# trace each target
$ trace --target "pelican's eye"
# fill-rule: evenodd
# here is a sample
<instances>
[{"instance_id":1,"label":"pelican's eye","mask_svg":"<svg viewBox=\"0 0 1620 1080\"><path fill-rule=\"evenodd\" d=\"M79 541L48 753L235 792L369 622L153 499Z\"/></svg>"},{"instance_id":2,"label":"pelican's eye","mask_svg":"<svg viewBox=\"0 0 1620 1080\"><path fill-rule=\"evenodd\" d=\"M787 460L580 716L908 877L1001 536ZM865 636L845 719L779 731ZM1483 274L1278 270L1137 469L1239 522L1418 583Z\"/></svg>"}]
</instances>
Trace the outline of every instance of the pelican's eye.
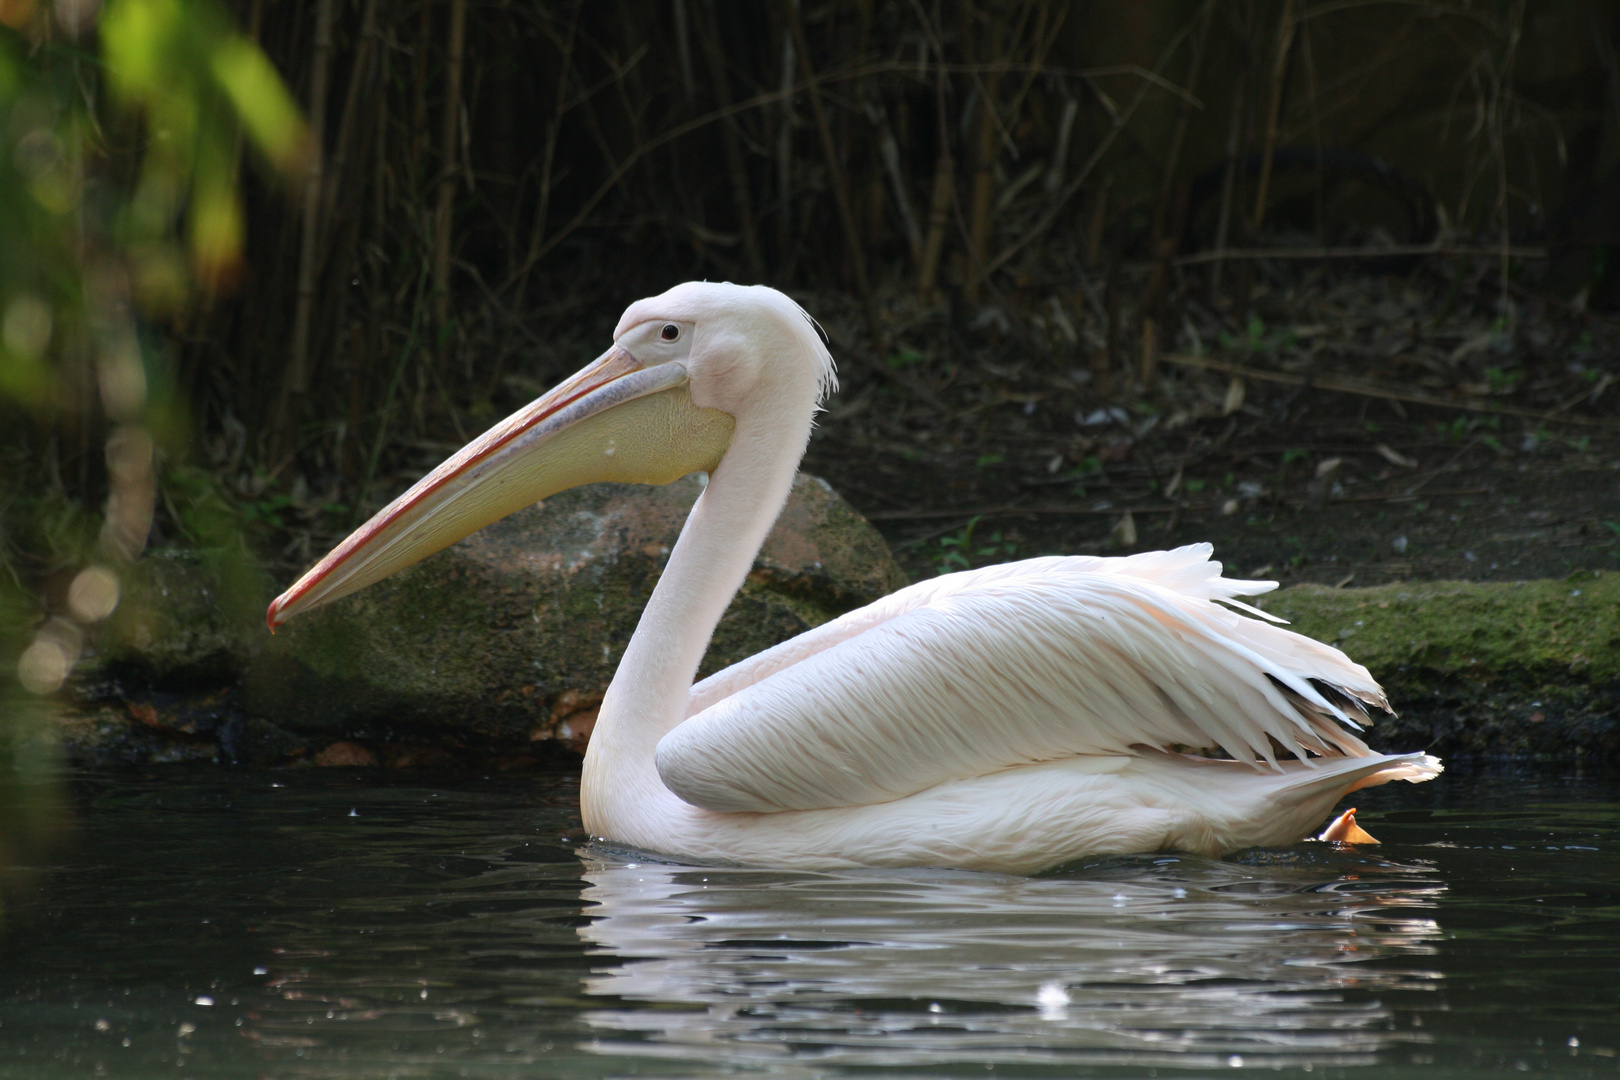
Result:
<instances>
[{"instance_id":1,"label":"pelican's eye","mask_svg":"<svg viewBox=\"0 0 1620 1080\"><path fill-rule=\"evenodd\" d=\"M674 342L680 337L680 329L676 324L670 323L665 325L661 328L660 335L662 340L668 342Z\"/></svg>"}]
</instances>

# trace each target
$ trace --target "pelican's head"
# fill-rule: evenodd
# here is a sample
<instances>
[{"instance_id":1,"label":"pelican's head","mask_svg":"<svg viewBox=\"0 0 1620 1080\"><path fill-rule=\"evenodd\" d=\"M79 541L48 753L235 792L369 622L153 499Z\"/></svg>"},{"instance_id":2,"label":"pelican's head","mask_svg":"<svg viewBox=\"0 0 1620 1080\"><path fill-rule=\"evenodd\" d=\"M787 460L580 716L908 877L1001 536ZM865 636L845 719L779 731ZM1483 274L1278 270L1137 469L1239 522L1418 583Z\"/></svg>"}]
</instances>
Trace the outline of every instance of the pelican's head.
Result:
<instances>
[{"instance_id":1,"label":"pelican's head","mask_svg":"<svg viewBox=\"0 0 1620 1080\"><path fill-rule=\"evenodd\" d=\"M836 387L833 363L810 317L792 299L767 286L740 286L729 283L688 282L628 306L614 332L615 345L647 363L681 363L686 369L693 401L700 407L719 409L739 418L790 405L800 412Z\"/></svg>"},{"instance_id":2,"label":"pelican's head","mask_svg":"<svg viewBox=\"0 0 1620 1080\"><path fill-rule=\"evenodd\" d=\"M272 630L293 616L367 586L536 501L572 487L603 481L665 484L693 472L714 470L740 426L768 432L805 431L821 396L834 386L833 363L807 314L785 295L766 287L692 281L631 305L620 319L612 347L580 371L471 442L359 528L270 605L266 621Z\"/></svg>"}]
</instances>

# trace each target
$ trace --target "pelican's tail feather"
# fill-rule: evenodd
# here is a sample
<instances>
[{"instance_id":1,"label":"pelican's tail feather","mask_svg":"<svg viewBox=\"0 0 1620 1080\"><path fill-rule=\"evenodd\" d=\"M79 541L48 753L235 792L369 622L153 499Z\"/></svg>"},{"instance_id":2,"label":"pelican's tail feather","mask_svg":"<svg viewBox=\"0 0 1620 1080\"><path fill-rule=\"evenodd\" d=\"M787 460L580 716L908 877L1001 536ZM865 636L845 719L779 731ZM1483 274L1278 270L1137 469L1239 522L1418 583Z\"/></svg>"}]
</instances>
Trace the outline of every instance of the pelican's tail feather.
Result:
<instances>
[{"instance_id":1,"label":"pelican's tail feather","mask_svg":"<svg viewBox=\"0 0 1620 1080\"><path fill-rule=\"evenodd\" d=\"M1396 780L1418 783L1438 775L1443 770L1439 759L1423 753L1318 758L1309 763L1284 760L1276 772L1258 773L1239 762L1159 752L1138 746L1135 751L1155 783L1163 783L1176 804L1196 809L1202 828L1208 829L1208 844L1187 844L1190 849L1229 852L1249 847L1287 845L1318 832L1339 800L1350 792Z\"/></svg>"},{"instance_id":2,"label":"pelican's tail feather","mask_svg":"<svg viewBox=\"0 0 1620 1080\"><path fill-rule=\"evenodd\" d=\"M1411 783L1420 783L1434 778L1444 771L1444 765L1438 757L1425 753L1413 753L1402 755L1393 755L1386 758L1383 766L1359 778L1349 790L1353 791L1397 780L1401 780Z\"/></svg>"}]
</instances>

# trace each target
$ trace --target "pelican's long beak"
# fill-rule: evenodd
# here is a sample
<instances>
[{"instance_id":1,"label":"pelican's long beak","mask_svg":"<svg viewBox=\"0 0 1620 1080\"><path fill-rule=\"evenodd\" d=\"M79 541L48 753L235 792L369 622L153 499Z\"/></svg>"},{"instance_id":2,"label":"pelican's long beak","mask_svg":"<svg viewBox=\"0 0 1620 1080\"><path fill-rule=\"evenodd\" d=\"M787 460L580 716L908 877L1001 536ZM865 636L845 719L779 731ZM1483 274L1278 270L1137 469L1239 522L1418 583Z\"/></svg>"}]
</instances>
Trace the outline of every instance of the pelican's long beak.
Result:
<instances>
[{"instance_id":1,"label":"pelican's long beak","mask_svg":"<svg viewBox=\"0 0 1620 1080\"><path fill-rule=\"evenodd\" d=\"M266 620L272 631L293 616L367 586L536 501L572 487L603 481L665 484L693 472L713 470L728 447L734 427L734 417L718 410L700 408L691 401L685 367L674 362L645 367L617 344L590 365L464 447L353 533L270 605Z\"/></svg>"}]
</instances>

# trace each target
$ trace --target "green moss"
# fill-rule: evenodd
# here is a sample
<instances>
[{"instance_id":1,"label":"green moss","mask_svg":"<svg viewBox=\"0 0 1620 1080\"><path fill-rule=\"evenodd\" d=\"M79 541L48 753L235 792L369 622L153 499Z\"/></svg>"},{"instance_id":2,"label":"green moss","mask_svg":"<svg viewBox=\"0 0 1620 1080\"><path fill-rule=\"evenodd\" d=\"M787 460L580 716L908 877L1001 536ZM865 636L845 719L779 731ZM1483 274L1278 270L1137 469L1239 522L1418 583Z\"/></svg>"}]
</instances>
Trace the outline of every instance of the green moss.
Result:
<instances>
[{"instance_id":1,"label":"green moss","mask_svg":"<svg viewBox=\"0 0 1620 1080\"><path fill-rule=\"evenodd\" d=\"M1454 753L1506 753L1564 757L1576 752L1620 756L1620 574L1581 572L1564 579L1509 583L1434 582L1349 590L1300 585L1260 599L1257 607L1289 620L1294 630L1342 648L1383 683L1401 719L1382 724L1377 741L1393 748L1432 747Z\"/></svg>"},{"instance_id":2,"label":"green moss","mask_svg":"<svg viewBox=\"0 0 1620 1080\"><path fill-rule=\"evenodd\" d=\"M828 610L807 597L792 591L777 590L769 581L749 580L733 600L715 630L697 676L703 678L749 657L762 650L820 625L839 614L843 609Z\"/></svg>"},{"instance_id":3,"label":"green moss","mask_svg":"<svg viewBox=\"0 0 1620 1080\"><path fill-rule=\"evenodd\" d=\"M238 676L263 629L262 614L270 594L269 582L259 569L243 557L218 553L165 549L153 551L123 572L121 601L78 670L81 678L93 678L108 671L131 675L142 681L171 686L229 683Z\"/></svg>"}]
</instances>

